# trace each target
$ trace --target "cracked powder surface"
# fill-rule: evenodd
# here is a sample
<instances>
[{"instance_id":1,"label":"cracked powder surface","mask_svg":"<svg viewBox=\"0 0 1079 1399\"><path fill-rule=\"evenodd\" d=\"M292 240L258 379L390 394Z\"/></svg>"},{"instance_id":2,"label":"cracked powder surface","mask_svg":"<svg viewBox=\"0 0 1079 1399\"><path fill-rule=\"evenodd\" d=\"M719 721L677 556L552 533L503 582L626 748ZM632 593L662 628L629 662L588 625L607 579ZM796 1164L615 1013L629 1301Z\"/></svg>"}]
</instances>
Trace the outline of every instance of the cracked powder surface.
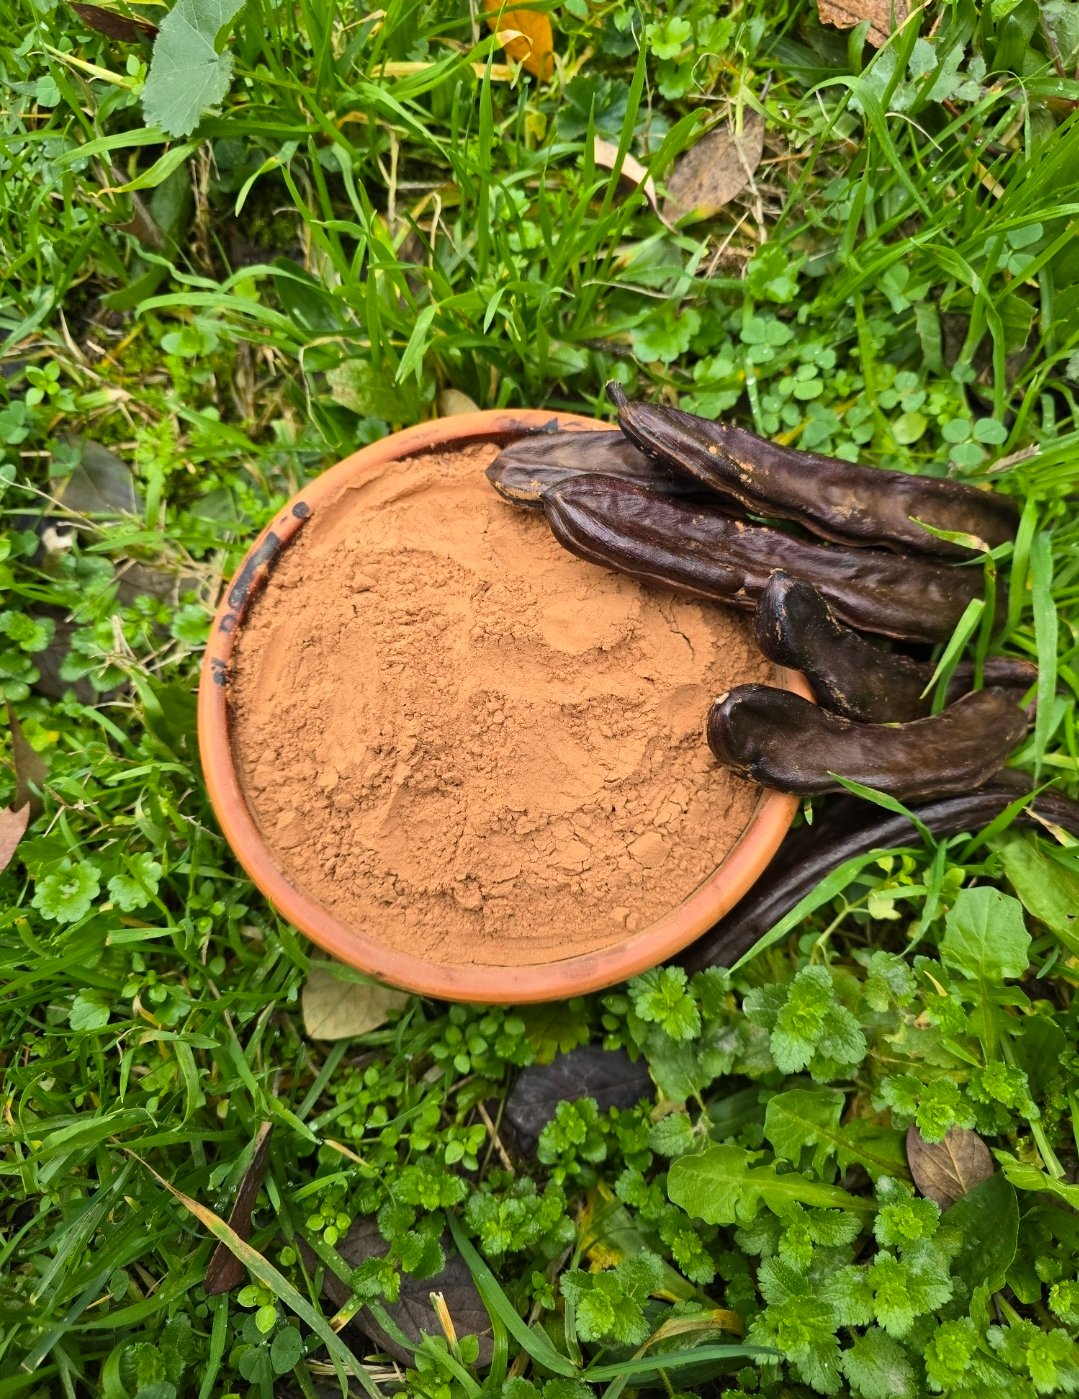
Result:
<instances>
[{"instance_id":1,"label":"cracked powder surface","mask_svg":"<svg viewBox=\"0 0 1079 1399\"><path fill-rule=\"evenodd\" d=\"M560 549L541 514L509 506L494 493L482 473L499 448L483 443L376 467L316 511L279 561L251 607L237 642L230 688L232 739L247 800L264 837L292 882L368 937L440 964L524 966L607 947L673 909L708 876L748 823L761 790L715 765L704 739L704 718L712 697L741 682L775 683L772 667L757 651L743 614L591 566Z\"/></svg>"}]
</instances>

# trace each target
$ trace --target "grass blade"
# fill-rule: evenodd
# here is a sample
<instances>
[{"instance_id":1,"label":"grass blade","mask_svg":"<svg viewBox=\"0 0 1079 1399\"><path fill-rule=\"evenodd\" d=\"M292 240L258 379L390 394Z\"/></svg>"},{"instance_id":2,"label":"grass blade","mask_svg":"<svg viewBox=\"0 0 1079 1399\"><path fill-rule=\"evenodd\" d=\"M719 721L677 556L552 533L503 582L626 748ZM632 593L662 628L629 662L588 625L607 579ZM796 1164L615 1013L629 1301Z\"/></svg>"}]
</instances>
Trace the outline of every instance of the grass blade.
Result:
<instances>
[{"instance_id":1,"label":"grass blade","mask_svg":"<svg viewBox=\"0 0 1079 1399\"><path fill-rule=\"evenodd\" d=\"M343 1374L353 1375L372 1399L384 1399L384 1393L371 1377L366 1367L362 1365L334 1332L323 1315L314 1308L263 1255L243 1240L216 1213L180 1191L134 1153L129 1152L139 1163L216 1238L228 1248L256 1279L270 1289L279 1300L305 1322L325 1345L341 1378ZM347 1394L347 1383L342 1380L342 1395Z\"/></svg>"},{"instance_id":2,"label":"grass blade","mask_svg":"<svg viewBox=\"0 0 1079 1399\"><path fill-rule=\"evenodd\" d=\"M1037 703L1033 749L1035 775L1039 775L1058 710L1054 703L1057 682L1058 620L1052 593L1054 567L1051 538L1047 532L1039 532L1032 542L1029 559L1036 651L1038 664Z\"/></svg>"},{"instance_id":3,"label":"grass blade","mask_svg":"<svg viewBox=\"0 0 1079 1399\"><path fill-rule=\"evenodd\" d=\"M545 1334L528 1326L516 1311L488 1266L466 1237L453 1214L447 1212L447 1222L456 1247L467 1265L485 1305L497 1315L507 1330L537 1364L557 1375L566 1378L578 1378L579 1369L557 1351Z\"/></svg>"}]
</instances>

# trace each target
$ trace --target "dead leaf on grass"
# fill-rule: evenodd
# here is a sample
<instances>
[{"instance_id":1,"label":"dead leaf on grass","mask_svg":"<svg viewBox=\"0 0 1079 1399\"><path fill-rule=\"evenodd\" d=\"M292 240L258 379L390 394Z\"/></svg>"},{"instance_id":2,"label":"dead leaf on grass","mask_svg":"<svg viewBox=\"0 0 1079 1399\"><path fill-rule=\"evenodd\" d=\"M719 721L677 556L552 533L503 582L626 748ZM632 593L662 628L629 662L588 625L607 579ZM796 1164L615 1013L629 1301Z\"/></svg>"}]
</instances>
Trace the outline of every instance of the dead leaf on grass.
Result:
<instances>
[{"instance_id":1,"label":"dead leaf on grass","mask_svg":"<svg viewBox=\"0 0 1079 1399\"><path fill-rule=\"evenodd\" d=\"M412 1343L419 1344L424 1334L439 1335L442 1329L430 1295L440 1294L451 1318L457 1336L475 1335L479 1342L478 1368L485 1368L491 1364L493 1349L490 1319L463 1258L456 1253L447 1232L440 1240L446 1262L442 1271L423 1280L402 1272L398 1301L384 1307L389 1316ZM382 1257L389 1248L378 1229L374 1216L357 1217L336 1250L353 1270L369 1259ZM409 1352L381 1327L367 1308L361 1309L353 1321L374 1344L406 1366L413 1363ZM322 1292L338 1308L346 1306L352 1299L351 1289L327 1268L323 1275ZM301 1251L308 1266L313 1270L318 1266L317 1257L301 1239Z\"/></svg>"},{"instance_id":2,"label":"dead leaf on grass","mask_svg":"<svg viewBox=\"0 0 1079 1399\"><path fill-rule=\"evenodd\" d=\"M729 123L715 127L679 158L667 180L667 196L663 208L664 217L673 223L692 216L696 221L714 216L750 183L763 155L764 121L756 112L745 112L740 131Z\"/></svg>"},{"instance_id":3,"label":"dead leaf on grass","mask_svg":"<svg viewBox=\"0 0 1079 1399\"><path fill-rule=\"evenodd\" d=\"M879 48L885 43L892 32L903 24L910 12L909 0L818 0L818 9L821 22L842 29L849 29L868 19L870 23L867 39L874 48Z\"/></svg>"},{"instance_id":4,"label":"dead leaf on grass","mask_svg":"<svg viewBox=\"0 0 1079 1399\"><path fill-rule=\"evenodd\" d=\"M30 816L30 804L26 803L19 807L10 807L0 810L0 872L7 868L28 825Z\"/></svg>"},{"instance_id":5,"label":"dead leaf on grass","mask_svg":"<svg viewBox=\"0 0 1079 1399\"><path fill-rule=\"evenodd\" d=\"M921 1194L935 1201L942 1209L946 1209L967 1194L976 1186L994 1173L994 1167L988 1148L976 1132L963 1128L950 1128L944 1140L938 1143L927 1143L915 1125L907 1131L906 1144L907 1158L913 1179Z\"/></svg>"},{"instance_id":6,"label":"dead leaf on grass","mask_svg":"<svg viewBox=\"0 0 1079 1399\"><path fill-rule=\"evenodd\" d=\"M345 980L331 969L337 964L312 963L301 997L301 1006L305 1031L313 1039L338 1040L363 1034L386 1023L392 1013L407 1004L409 994L376 983Z\"/></svg>"},{"instance_id":7,"label":"dead leaf on grass","mask_svg":"<svg viewBox=\"0 0 1079 1399\"><path fill-rule=\"evenodd\" d=\"M553 1118L560 1103L586 1096L595 1099L602 1112L611 1107L627 1108L652 1094L652 1084L644 1060L632 1061L623 1049L607 1050L595 1045L586 1045L557 1056L548 1063L529 1066L520 1073L506 1102L505 1117L515 1130L522 1149L531 1151L545 1125Z\"/></svg>"},{"instance_id":8,"label":"dead leaf on grass","mask_svg":"<svg viewBox=\"0 0 1079 1399\"><path fill-rule=\"evenodd\" d=\"M227 1224L244 1243L249 1240L253 1210L263 1180L273 1123L263 1123L255 1135L251 1159L241 1179ZM215 1295L232 1290L243 1282L247 1275L246 1265L223 1243L219 1241L210 1259L204 1282L204 1290L207 1295Z\"/></svg>"},{"instance_id":9,"label":"dead leaf on grass","mask_svg":"<svg viewBox=\"0 0 1079 1399\"><path fill-rule=\"evenodd\" d=\"M626 153L620 171L620 179L633 184L642 190L650 206L661 218L654 180L649 176L645 167L631 155ZM596 137L593 144L593 156L596 164L602 168L614 170L617 163L619 146Z\"/></svg>"},{"instance_id":10,"label":"dead leaf on grass","mask_svg":"<svg viewBox=\"0 0 1079 1399\"><path fill-rule=\"evenodd\" d=\"M550 79L554 70L554 41L551 23L547 14L540 11L521 9L502 9L501 0L483 0L489 28L498 34L499 42L509 57L541 80Z\"/></svg>"},{"instance_id":11,"label":"dead leaf on grass","mask_svg":"<svg viewBox=\"0 0 1079 1399\"><path fill-rule=\"evenodd\" d=\"M48 764L45 758L32 748L9 701L5 701L10 732L16 787L13 805L17 809L27 805L29 812L28 819L32 821L44 810L44 803L37 790L43 788L48 772Z\"/></svg>"},{"instance_id":12,"label":"dead leaf on grass","mask_svg":"<svg viewBox=\"0 0 1079 1399\"><path fill-rule=\"evenodd\" d=\"M145 39L154 39L158 32L157 26L137 16L123 14L91 4L83 3L71 3L70 7L90 29L123 42L132 43Z\"/></svg>"},{"instance_id":13,"label":"dead leaf on grass","mask_svg":"<svg viewBox=\"0 0 1079 1399\"><path fill-rule=\"evenodd\" d=\"M119 515L141 514L143 506L130 466L106 447L90 439L74 437L66 439L66 445L78 451L79 460L74 470L64 476L54 477L50 482L54 498L67 509L85 518L78 527L92 530L94 519L110 520Z\"/></svg>"},{"instance_id":14,"label":"dead leaf on grass","mask_svg":"<svg viewBox=\"0 0 1079 1399\"><path fill-rule=\"evenodd\" d=\"M459 390L452 388L446 388L439 394L438 405L440 416L451 416L478 411L478 405L466 394Z\"/></svg>"}]
</instances>

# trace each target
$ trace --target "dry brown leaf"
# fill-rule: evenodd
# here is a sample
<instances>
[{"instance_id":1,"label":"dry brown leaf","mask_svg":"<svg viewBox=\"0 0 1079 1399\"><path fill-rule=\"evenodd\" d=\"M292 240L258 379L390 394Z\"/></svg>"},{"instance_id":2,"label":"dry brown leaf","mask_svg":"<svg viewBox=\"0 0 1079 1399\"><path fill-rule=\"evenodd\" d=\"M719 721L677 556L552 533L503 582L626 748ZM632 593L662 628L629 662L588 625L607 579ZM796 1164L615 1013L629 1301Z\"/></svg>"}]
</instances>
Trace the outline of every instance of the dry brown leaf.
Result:
<instances>
[{"instance_id":1,"label":"dry brown leaf","mask_svg":"<svg viewBox=\"0 0 1079 1399\"><path fill-rule=\"evenodd\" d=\"M631 155L627 153L624 158L619 177L632 183L641 189L654 211L659 214L658 198L654 181L647 173L646 169ZM618 146L596 137L593 146L593 156L596 164L602 168L613 170L617 162Z\"/></svg>"},{"instance_id":2,"label":"dry brown leaf","mask_svg":"<svg viewBox=\"0 0 1079 1399\"><path fill-rule=\"evenodd\" d=\"M392 1012L404 1006L408 1000L408 994L376 983L345 980L334 974L331 963L311 964L308 978L301 995L301 1006L305 1030L312 1039L337 1040L363 1034L384 1024Z\"/></svg>"},{"instance_id":3,"label":"dry brown leaf","mask_svg":"<svg viewBox=\"0 0 1079 1399\"><path fill-rule=\"evenodd\" d=\"M911 1174L919 1191L945 1210L994 1173L994 1166L988 1148L977 1133L969 1129L952 1127L941 1143L927 1143L915 1125L907 1131L906 1150Z\"/></svg>"},{"instance_id":4,"label":"dry brown leaf","mask_svg":"<svg viewBox=\"0 0 1079 1399\"><path fill-rule=\"evenodd\" d=\"M44 803L35 789L43 788L48 771L47 760L32 748L24 733L10 702L6 701L7 716L9 725L16 785L14 805L18 809L28 804L30 821L34 820L44 810Z\"/></svg>"},{"instance_id":5,"label":"dry brown leaf","mask_svg":"<svg viewBox=\"0 0 1079 1399\"><path fill-rule=\"evenodd\" d=\"M750 183L763 155L764 121L756 112L745 112L740 132L728 124L715 127L679 158L666 182L667 194L663 210L664 216L673 223L692 215L695 220L714 216Z\"/></svg>"},{"instance_id":6,"label":"dry brown leaf","mask_svg":"<svg viewBox=\"0 0 1079 1399\"><path fill-rule=\"evenodd\" d=\"M394 1304L385 1303L385 1311L411 1344L419 1344L425 1333L437 1335L440 1328L430 1294L441 1293L458 1336L475 1335L480 1345L476 1365L483 1370L490 1365L493 1353L491 1321L466 1264L454 1249L448 1233L440 1241L446 1259L444 1268L433 1277L418 1279L402 1272L398 1299ZM349 1268L355 1269L371 1259L384 1257L390 1246L381 1236L374 1216L356 1217L337 1250ZM380 1326L366 1306L356 1314L354 1323L376 1346L407 1366L414 1362L410 1351ZM352 1307L352 1289L327 1268L323 1271L322 1292L337 1308ZM318 1258L301 1238L300 1252L312 1273L318 1268Z\"/></svg>"},{"instance_id":7,"label":"dry brown leaf","mask_svg":"<svg viewBox=\"0 0 1079 1399\"><path fill-rule=\"evenodd\" d=\"M0 810L0 872L7 868L26 829L30 818L30 804L26 803L19 807L10 807Z\"/></svg>"},{"instance_id":8,"label":"dry brown leaf","mask_svg":"<svg viewBox=\"0 0 1079 1399\"><path fill-rule=\"evenodd\" d=\"M547 14L540 11L523 9L503 9L500 0L484 0L484 7L490 29L498 34L499 42L509 57L520 64L529 72L543 80L550 78L554 70L554 41L551 23Z\"/></svg>"},{"instance_id":9,"label":"dry brown leaf","mask_svg":"<svg viewBox=\"0 0 1079 1399\"><path fill-rule=\"evenodd\" d=\"M135 15L127 16L96 5L84 3L72 3L70 7L89 28L123 42L133 43L143 39L154 39L158 32L157 26Z\"/></svg>"},{"instance_id":10,"label":"dry brown leaf","mask_svg":"<svg viewBox=\"0 0 1079 1399\"><path fill-rule=\"evenodd\" d=\"M880 48L887 40L891 32L901 26L910 13L909 0L818 0L818 9L821 22L842 29L849 29L868 19L870 23L867 39L874 48Z\"/></svg>"},{"instance_id":11,"label":"dry brown leaf","mask_svg":"<svg viewBox=\"0 0 1079 1399\"><path fill-rule=\"evenodd\" d=\"M251 1159L241 1179L227 1223L244 1242L249 1240L252 1214L264 1174L273 1124L268 1122L261 1125L255 1137ZM246 1265L223 1243L219 1241L211 1257L204 1280L204 1290L207 1295L215 1295L232 1290L244 1280L247 1274Z\"/></svg>"},{"instance_id":12,"label":"dry brown leaf","mask_svg":"<svg viewBox=\"0 0 1079 1399\"><path fill-rule=\"evenodd\" d=\"M468 395L459 390L452 388L446 388L439 394L438 405L440 416L450 416L479 411L478 406Z\"/></svg>"}]
</instances>

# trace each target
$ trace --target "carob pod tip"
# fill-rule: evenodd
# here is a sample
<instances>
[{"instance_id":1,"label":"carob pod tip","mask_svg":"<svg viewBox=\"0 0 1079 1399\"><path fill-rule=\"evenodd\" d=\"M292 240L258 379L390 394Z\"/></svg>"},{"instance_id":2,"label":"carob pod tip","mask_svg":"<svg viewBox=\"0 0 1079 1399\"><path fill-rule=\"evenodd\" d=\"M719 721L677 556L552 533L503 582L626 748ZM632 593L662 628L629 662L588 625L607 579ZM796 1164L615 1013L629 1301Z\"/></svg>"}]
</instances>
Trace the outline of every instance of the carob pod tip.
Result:
<instances>
[{"instance_id":1,"label":"carob pod tip","mask_svg":"<svg viewBox=\"0 0 1079 1399\"><path fill-rule=\"evenodd\" d=\"M631 402L617 384L607 384L607 395L618 410L619 424L626 436L646 454L677 467L702 485L751 512L795 521L826 539L959 558L971 558L972 551L960 544L940 540L921 527L920 520L944 532L969 534L991 547L1013 540L1018 524L1018 507L1009 497L950 480L864 466L774 443L734 425L711 421L675 408Z\"/></svg>"},{"instance_id":2,"label":"carob pod tip","mask_svg":"<svg viewBox=\"0 0 1079 1399\"><path fill-rule=\"evenodd\" d=\"M637 481L662 494L689 496L700 494L700 487L667 465L655 462L637 449L622 433L612 428L607 430L539 432L527 435L509 443L486 469L487 479L502 498L515 505L540 509L542 492L560 481L597 473Z\"/></svg>"},{"instance_id":3,"label":"carob pod tip","mask_svg":"<svg viewBox=\"0 0 1079 1399\"><path fill-rule=\"evenodd\" d=\"M833 870L854 856L921 843L916 829L906 816L876 807L847 794L824 803L813 824L789 832L761 879L713 928L682 953L678 960L690 971L731 964L780 921ZM937 838L976 832L997 818L1030 789L1021 773L1006 770L979 790L910 804L910 812ZM1079 804L1056 791L1038 793L1015 817L1015 824L1040 830L1046 821L1079 838Z\"/></svg>"},{"instance_id":4,"label":"carob pod tip","mask_svg":"<svg viewBox=\"0 0 1079 1399\"><path fill-rule=\"evenodd\" d=\"M897 725L859 723L831 713L789 691L762 685L741 685L719 697L709 710L706 727L709 746L720 763L772 789L804 796L845 790L831 773L900 798L936 796L977 787L993 778L1028 729L1029 719L1006 690L988 689L967 695L937 715Z\"/></svg>"},{"instance_id":5,"label":"carob pod tip","mask_svg":"<svg viewBox=\"0 0 1079 1399\"><path fill-rule=\"evenodd\" d=\"M776 570L759 598L753 622L758 649L770 660L803 672L818 703L835 713L865 722L903 722L930 715L933 695L922 695L933 678L934 666L879 647L837 620L820 590L807 581ZM1009 690L1018 702L1037 681L1037 667L1016 657L987 658L983 668L983 685ZM962 662L954 671L948 690L949 703L970 691L974 678L974 665Z\"/></svg>"}]
</instances>

